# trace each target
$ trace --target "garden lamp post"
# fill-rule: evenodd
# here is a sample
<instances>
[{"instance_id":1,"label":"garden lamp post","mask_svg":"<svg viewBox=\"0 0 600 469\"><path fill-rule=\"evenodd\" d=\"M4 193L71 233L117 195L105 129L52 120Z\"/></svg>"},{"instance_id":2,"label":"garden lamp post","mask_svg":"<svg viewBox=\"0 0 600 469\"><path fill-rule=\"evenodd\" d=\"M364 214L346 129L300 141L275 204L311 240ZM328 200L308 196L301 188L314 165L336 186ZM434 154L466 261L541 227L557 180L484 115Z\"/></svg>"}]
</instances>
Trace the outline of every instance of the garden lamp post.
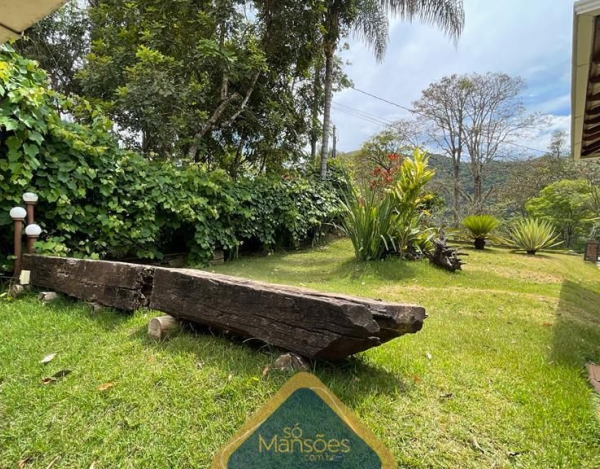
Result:
<instances>
[{"instance_id":1,"label":"garden lamp post","mask_svg":"<svg viewBox=\"0 0 600 469\"><path fill-rule=\"evenodd\" d=\"M41 227L36 224L31 224L26 227L25 232L27 236L27 254L34 254L35 250L34 246L35 242L40 235L42 231Z\"/></svg>"},{"instance_id":2,"label":"garden lamp post","mask_svg":"<svg viewBox=\"0 0 600 469\"><path fill-rule=\"evenodd\" d=\"M23 200L26 205L27 217L27 225L34 225L34 208L38 201L38 197L35 193L29 192L23 193Z\"/></svg>"},{"instance_id":3,"label":"garden lamp post","mask_svg":"<svg viewBox=\"0 0 600 469\"><path fill-rule=\"evenodd\" d=\"M15 260L14 275L17 279L21 272L21 265L22 231L22 226L27 214L26 210L21 207L15 207L10 210L10 215L14 222L14 250Z\"/></svg>"}]
</instances>

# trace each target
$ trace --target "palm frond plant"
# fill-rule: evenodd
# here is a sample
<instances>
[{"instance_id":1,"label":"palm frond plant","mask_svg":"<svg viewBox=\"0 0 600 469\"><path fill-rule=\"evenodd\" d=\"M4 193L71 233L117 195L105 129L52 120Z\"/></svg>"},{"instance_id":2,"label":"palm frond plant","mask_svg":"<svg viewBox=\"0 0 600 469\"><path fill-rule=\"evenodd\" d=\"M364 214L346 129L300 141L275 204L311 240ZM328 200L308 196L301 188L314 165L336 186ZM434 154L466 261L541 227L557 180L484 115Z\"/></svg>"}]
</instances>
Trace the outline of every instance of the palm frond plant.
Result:
<instances>
[{"instance_id":1,"label":"palm frond plant","mask_svg":"<svg viewBox=\"0 0 600 469\"><path fill-rule=\"evenodd\" d=\"M528 218L518 220L513 224L509 230L509 236L508 241L515 247L519 249L524 250L530 255L535 255L539 250L552 248L562 243L557 242L558 237L551 223L543 219Z\"/></svg>"},{"instance_id":2,"label":"palm frond plant","mask_svg":"<svg viewBox=\"0 0 600 469\"><path fill-rule=\"evenodd\" d=\"M479 250L484 250L486 243L486 239L489 239L490 233L500 225L500 221L491 215L472 215L465 218L462 224L468 231L470 236L474 241L475 248Z\"/></svg>"},{"instance_id":3,"label":"palm frond plant","mask_svg":"<svg viewBox=\"0 0 600 469\"><path fill-rule=\"evenodd\" d=\"M419 20L427 24L433 25L457 41L464 28L465 15L462 0L359 0L352 2L341 0L326 2L323 25L325 33L322 42L325 63L324 100L321 155L321 176L325 179L327 172L331 119L331 109L333 92L335 52L344 33L350 31L362 42L371 47L379 61L383 59L389 40L389 14L408 21Z\"/></svg>"}]
</instances>

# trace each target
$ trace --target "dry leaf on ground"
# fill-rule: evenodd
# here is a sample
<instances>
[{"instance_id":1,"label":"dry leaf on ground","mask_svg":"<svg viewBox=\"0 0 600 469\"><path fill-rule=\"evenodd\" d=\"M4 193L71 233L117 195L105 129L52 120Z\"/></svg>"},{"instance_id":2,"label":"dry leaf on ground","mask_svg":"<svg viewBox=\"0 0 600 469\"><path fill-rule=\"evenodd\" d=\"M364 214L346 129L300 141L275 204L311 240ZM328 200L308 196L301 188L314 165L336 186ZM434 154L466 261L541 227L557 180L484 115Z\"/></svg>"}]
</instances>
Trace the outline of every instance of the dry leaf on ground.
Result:
<instances>
[{"instance_id":1,"label":"dry leaf on ground","mask_svg":"<svg viewBox=\"0 0 600 469\"><path fill-rule=\"evenodd\" d=\"M42 384L48 384L53 383L65 377L72 372L70 371L72 370L64 369L66 370L61 370L49 377L46 377L42 379Z\"/></svg>"},{"instance_id":2,"label":"dry leaf on ground","mask_svg":"<svg viewBox=\"0 0 600 469\"><path fill-rule=\"evenodd\" d=\"M112 382L108 382L100 385L98 388L99 391L105 391L114 387L115 385L116 384Z\"/></svg>"},{"instance_id":3,"label":"dry leaf on ground","mask_svg":"<svg viewBox=\"0 0 600 469\"><path fill-rule=\"evenodd\" d=\"M39 362L42 364L46 364L50 362L56 357L57 353L54 353L47 355Z\"/></svg>"}]
</instances>

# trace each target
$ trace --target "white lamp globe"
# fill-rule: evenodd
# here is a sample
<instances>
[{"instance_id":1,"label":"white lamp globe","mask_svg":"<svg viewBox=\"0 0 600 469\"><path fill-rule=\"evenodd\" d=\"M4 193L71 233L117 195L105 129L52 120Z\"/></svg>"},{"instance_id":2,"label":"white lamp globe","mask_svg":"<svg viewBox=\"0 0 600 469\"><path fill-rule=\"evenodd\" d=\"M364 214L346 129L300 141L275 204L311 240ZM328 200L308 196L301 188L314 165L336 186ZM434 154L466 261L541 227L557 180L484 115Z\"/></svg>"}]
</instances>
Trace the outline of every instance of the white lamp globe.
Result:
<instances>
[{"instance_id":1,"label":"white lamp globe","mask_svg":"<svg viewBox=\"0 0 600 469\"><path fill-rule=\"evenodd\" d=\"M27 214L26 210L24 208L20 207L15 207L10 210L10 215L12 219L16 221L19 220L24 220Z\"/></svg>"},{"instance_id":2,"label":"white lamp globe","mask_svg":"<svg viewBox=\"0 0 600 469\"><path fill-rule=\"evenodd\" d=\"M27 192L23 194L23 201L27 203L35 203L38 201L38 197L35 193L29 192Z\"/></svg>"},{"instance_id":3,"label":"white lamp globe","mask_svg":"<svg viewBox=\"0 0 600 469\"><path fill-rule=\"evenodd\" d=\"M35 224L31 224L26 227L25 232L27 236L34 237L39 237L42 231L41 227L39 225Z\"/></svg>"}]
</instances>

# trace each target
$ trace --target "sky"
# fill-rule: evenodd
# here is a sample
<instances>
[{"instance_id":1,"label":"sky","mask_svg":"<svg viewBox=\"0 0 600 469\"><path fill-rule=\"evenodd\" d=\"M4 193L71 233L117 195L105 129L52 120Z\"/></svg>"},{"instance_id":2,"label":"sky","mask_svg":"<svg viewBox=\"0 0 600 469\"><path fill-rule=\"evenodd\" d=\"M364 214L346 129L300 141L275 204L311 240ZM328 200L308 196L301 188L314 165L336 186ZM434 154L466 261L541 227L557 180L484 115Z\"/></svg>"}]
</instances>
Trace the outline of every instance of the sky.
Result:
<instances>
[{"instance_id":1,"label":"sky","mask_svg":"<svg viewBox=\"0 0 600 469\"><path fill-rule=\"evenodd\" d=\"M458 74L500 72L523 77L529 86L522 98L529 112L542 112L549 115L548 125L518 143L539 150L547 150L551 133L558 129L570 132L570 99L573 11L573 0L464 0L465 18L465 29L457 45L434 27L392 19L390 23L390 42L384 61L378 64L371 50L352 38L348 40L350 50L342 53L343 60L351 63L344 68L356 88L409 108L429 84L449 75ZM380 120L393 120L410 117L408 112L350 89L334 94L332 117L339 136L338 149L343 152L356 150L371 136L383 130L384 126L351 116L339 111L352 109L375 116ZM539 152L527 151L528 155L539 155ZM516 152L524 152L517 147L513 147Z\"/></svg>"}]
</instances>

